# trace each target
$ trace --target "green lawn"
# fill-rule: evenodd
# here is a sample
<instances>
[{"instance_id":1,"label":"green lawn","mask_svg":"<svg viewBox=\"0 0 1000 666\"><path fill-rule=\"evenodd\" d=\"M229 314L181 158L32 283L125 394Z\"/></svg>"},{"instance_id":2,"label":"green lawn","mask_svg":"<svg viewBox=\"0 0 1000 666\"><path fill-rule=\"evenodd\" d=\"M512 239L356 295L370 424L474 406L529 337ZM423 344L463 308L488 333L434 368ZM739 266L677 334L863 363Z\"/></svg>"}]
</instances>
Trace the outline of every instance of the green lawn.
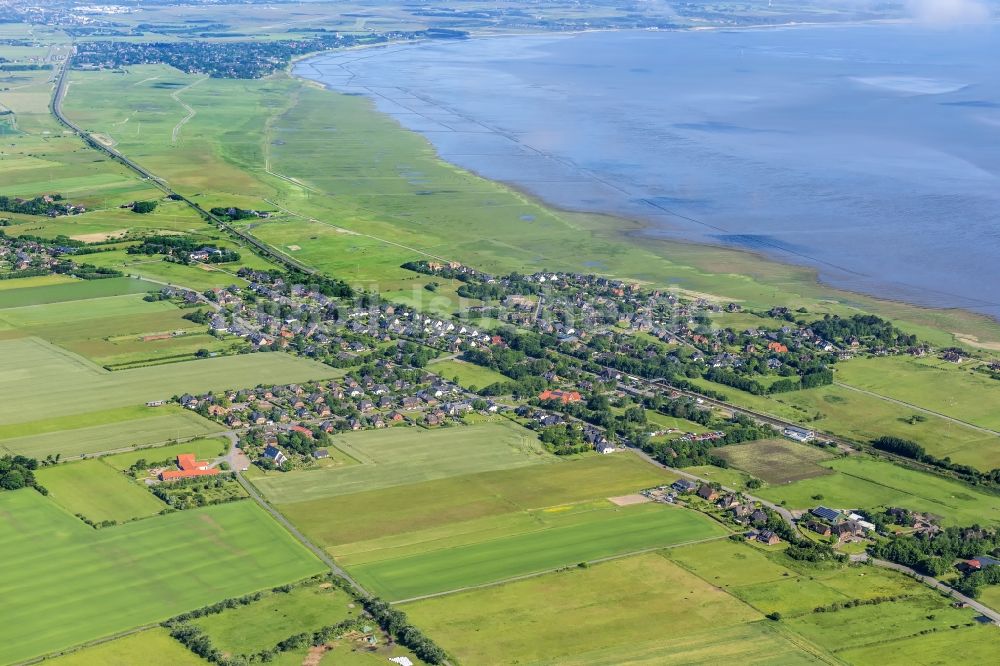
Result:
<instances>
[{"instance_id":1,"label":"green lawn","mask_svg":"<svg viewBox=\"0 0 1000 666\"><path fill-rule=\"evenodd\" d=\"M551 524L534 531L497 537L492 534L484 535L486 540L460 546L450 547L349 567L349 571L363 584L392 601L488 583L586 561L648 548L666 546L724 535L727 531L696 512L654 504L645 504L593 510L583 514L572 514L564 521L554 516Z\"/></svg>"},{"instance_id":2,"label":"green lawn","mask_svg":"<svg viewBox=\"0 0 1000 666\"><path fill-rule=\"evenodd\" d=\"M416 427L366 431L334 436L334 445L362 463L345 467L271 474L254 482L271 501L281 504L345 495L367 490L380 489L481 471L510 468L555 461L554 457L544 452L534 433L509 422L500 422L428 430Z\"/></svg>"},{"instance_id":3,"label":"green lawn","mask_svg":"<svg viewBox=\"0 0 1000 666\"><path fill-rule=\"evenodd\" d=\"M756 491L760 496L775 502L784 502L789 508L802 509L822 504L840 508L870 508L896 506L939 515L945 525L1000 524L1000 497L978 491L959 482L948 480L926 473L906 469L891 463L876 461L861 455L822 463L837 473L804 480L782 486L769 486ZM813 495L820 495L822 500L813 499Z\"/></svg>"},{"instance_id":4,"label":"green lawn","mask_svg":"<svg viewBox=\"0 0 1000 666\"><path fill-rule=\"evenodd\" d=\"M288 593L277 592L268 594L261 600L250 605L229 609L219 614L205 616L193 622L210 636L215 646L225 652L233 654L249 654L274 647L278 642L295 634L313 631L327 625L332 625L360 613L360 606L353 609L348 606L354 602L348 594L336 587L321 588L317 583L297 587Z\"/></svg>"},{"instance_id":5,"label":"green lawn","mask_svg":"<svg viewBox=\"0 0 1000 666\"><path fill-rule=\"evenodd\" d=\"M210 663L197 656L171 637L166 629L157 627L92 647L84 649L44 662L53 666L92 666L96 664L103 666L133 666L141 662L144 666L204 666Z\"/></svg>"},{"instance_id":6,"label":"green lawn","mask_svg":"<svg viewBox=\"0 0 1000 666\"><path fill-rule=\"evenodd\" d=\"M88 460L41 468L36 473L36 478L49 492L49 498L73 514L80 514L97 523L107 520L122 522L154 515L166 508L148 489L129 479L120 472L97 460Z\"/></svg>"},{"instance_id":7,"label":"green lawn","mask_svg":"<svg viewBox=\"0 0 1000 666\"><path fill-rule=\"evenodd\" d=\"M0 340L0 393L9 397L5 405L15 422L26 422L140 404L150 400L166 399L176 394L253 386L265 379L275 383L301 382L338 376L341 372L315 362L285 354L265 353L214 358L112 372L107 372L79 356L35 338Z\"/></svg>"},{"instance_id":8,"label":"green lawn","mask_svg":"<svg viewBox=\"0 0 1000 666\"><path fill-rule=\"evenodd\" d=\"M404 611L464 664L496 663L500 654L504 663L533 663L586 665L635 663L664 664L723 663L767 663L804 664L810 661L762 620L757 612L658 555L646 554L477 590L405 604Z\"/></svg>"},{"instance_id":9,"label":"green lawn","mask_svg":"<svg viewBox=\"0 0 1000 666\"><path fill-rule=\"evenodd\" d=\"M0 557L5 562L0 581L10 611L0 627L4 663L14 662L162 619L209 603L321 573L324 566L254 503L245 501L169 514L95 531L33 490L0 493Z\"/></svg>"},{"instance_id":10,"label":"green lawn","mask_svg":"<svg viewBox=\"0 0 1000 666\"><path fill-rule=\"evenodd\" d=\"M473 387L480 389L498 382L509 382L509 378L491 369L456 359L430 363L426 369L430 372L435 373L448 380L453 380L457 378L457 383L467 388Z\"/></svg>"}]
</instances>

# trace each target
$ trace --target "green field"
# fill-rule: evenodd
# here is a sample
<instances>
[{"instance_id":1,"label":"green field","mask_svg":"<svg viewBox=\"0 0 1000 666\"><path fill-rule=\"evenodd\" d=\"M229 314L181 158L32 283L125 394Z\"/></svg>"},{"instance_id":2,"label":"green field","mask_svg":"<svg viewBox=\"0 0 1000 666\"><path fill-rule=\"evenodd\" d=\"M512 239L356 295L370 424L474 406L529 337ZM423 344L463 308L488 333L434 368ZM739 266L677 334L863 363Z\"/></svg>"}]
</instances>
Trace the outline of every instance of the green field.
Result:
<instances>
[{"instance_id":1,"label":"green field","mask_svg":"<svg viewBox=\"0 0 1000 666\"><path fill-rule=\"evenodd\" d=\"M152 448L148 448L102 457L100 461L115 469L123 471L139 460L145 460L149 462L161 461L174 458L181 453L193 453L198 460L212 460L225 454L230 444L228 439L220 438L205 439L198 439L187 442Z\"/></svg>"},{"instance_id":2,"label":"green field","mask_svg":"<svg viewBox=\"0 0 1000 666\"><path fill-rule=\"evenodd\" d=\"M887 358L857 359L838 365L837 381L956 418L983 427L1000 431L1000 383L986 375L972 371L968 362L958 365L936 358L917 358L909 356L896 356ZM1000 448L1000 436L995 443L995 448Z\"/></svg>"},{"instance_id":3,"label":"green field","mask_svg":"<svg viewBox=\"0 0 1000 666\"><path fill-rule=\"evenodd\" d=\"M946 630L894 640L880 641L861 647L849 646L837 653L837 657L851 664L862 666L875 663L885 666L952 666L957 663L986 664L995 660L998 640L995 627L979 625L975 627L963 627L957 630Z\"/></svg>"},{"instance_id":4,"label":"green field","mask_svg":"<svg viewBox=\"0 0 1000 666\"><path fill-rule=\"evenodd\" d=\"M506 421L485 424L429 430L415 427L365 431L336 436L333 441L335 446L363 464L344 467L271 474L263 478L255 479L255 483L271 501L281 504L345 495L362 491L387 488L476 472L552 462L554 458L544 452L534 433Z\"/></svg>"},{"instance_id":5,"label":"green field","mask_svg":"<svg viewBox=\"0 0 1000 666\"><path fill-rule=\"evenodd\" d=\"M538 577L481 590L474 590L403 605L406 613L464 664L496 663L501 654L505 663L533 663L586 665L639 663L660 664L726 663L733 659L746 663L810 664L810 660L764 621L757 612L656 554L646 554Z\"/></svg>"},{"instance_id":6,"label":"green field","mask_svg":"<svg viewBox=\"0 0 1000 666\"><path fill-rule=\"evenodd\" d=\"M476 531L470 521L562 506L595 499L629 494L643 488L670 483L676 478L630 454L563 460L551 465L535 465L463 475L430 481L279 505L282 512L314 540L339 555L392 548L424 539L439 539Z\"/></svg>"},{"instance_id":7,"label":"green field","mask_svg":"<svg viewBox=\"0 0 1000 666\"><path fill-rule=\"evenodd\" d=\"M75 428L68 428L36 435L0 440L0 447L24 455L39 458L58 453L64 457L82 455L131 447L139 447L159 443L169 439L177 439L203 435L222 430L219 425L202 417L191 411L178 408L158 408L163 412L157 412L150 408L141 407L142 418L127 418L106 424ZM16 425L18 430L38 429L44 431L54 423L72 424L74 417L39 421ZM125 417L131 408L120 410L110 410Z\"/></svg>"},{"instance_id":8,"label":"green field","mask_svg":"<svg viewBox=\"0 0 1000 666\"><path fill-rule=\"evenodd\" d=\"M127 478L120 472L97 460L89 460L42 468L36 472L36 478L49 492L49 498L74 515L80 514L97 523L107 520L122 522L154 515L166 508L148 489Z\"/></svg>"},{"instance_id":9,"label":"green field","mask_svg":"<svg viewBox=\"0 0 1000 666\"><path fill-rule=\"evenodd\" d=\"M56 280L54 284L51 279L41 281L37 278L28 278L28 282L23 284L21 280L1 281L5 288L0 291L0 309L15 308L56 303L70 302L135 294L143 294L153 291L159 291L160 285L131 278L113 278L98 280L82 280L78 281ZM0 317L6 318L9 313L2 313Z\"/></svg>"},{"instance_id":10,"label":"green field","mask_svg":"<svg viewBox=\"0 0 1000 666\"><path fill-rule=\"evenodd\" d=\"M506 376L487 368L459 360L446 360L438 362L433 362L427 366L427 370L435 373L448 380L457 379L457 383L464 387L481 389L498 382L502 383L510 381Z\"/></svg>"},{"instance_id":11,"label":"green field","mask_svg":"<svg viewBox=\"0 0 1000 666\"><path fill-rule=\"evenodd\" d=\"M727 468L722 468L711 465L686 467L684 471L712 482L716 482L724 486L736 490L744 489L746 483L749 479L750 475L735 469Z\"/></svg>"},{"instance_id":12,"label":"green field","mask_svg":"<svg viewBox=\"0 0 1000 666\"><path fill-rule=\"evenodd\" d=\"M876 461L861 455L822 463L836 473L804 480L786 485L765 487L756 492L765 499L786 504L789 508L804 509L820 504L840 508L904 507L940 516L944 525L1000 524L1000 496L976 490L959 482L904 468L890 463ZM814 494L821 496L822 500L813 499Z\"/></svg>"},{"instance_id":13,"label":"green field","mask_svg":"<svg viewBox=\"0 0 1000 666\"><path fill-rule=\"evenodd\" d=\"M0 341L0 365L3 369L0 379L0 394L9 396L5 406L19 423L144 403L149 400L166 399L176 394L253 386L265 380L276 383L301 382L332 377L343 373L323 365L286 354L264 353L214 358L112 372L105 371L79 356L34 338Z\"/></svg>"},{"instance_id":14,"label":"green field","mask_svg":"<svg viewBox=\"0 0 1000 666\"><path fill-rule=\"evenodd\" d=\"M996 445L998 437L930 414L920 414L926 419L922 421L911 420L920 411L837 385L779 394L774 396L756 396L719 384L696 378L691 380L693 384L725 394L732 403L795 422L807 424L811 428L860 441L867 441L883 435L891 435L918 442L930 453L939 457L950 456L954 462L967 464L986 471L1000 466L1000 449Z\"/></svg>"},{"instance_id":15,"label":"green field","mask_svg":"<svg viewBox=\"0 0 1000 666\"><path fill-rule=\"evenodd\" d=\"M833 456L828 452L809 445L797 443L782 439L769 439L727 446L717 449L714 454L728 462L731 466L744 471L771 484L783 484L832 473L829 469L818 464L829 459Z\"/></svg>"},{"instance_id":16,"label":"green field","mask_svg":"<svg viewBox=\"0 0 1000 666\"><path fill-rule=\"evenodd\" d=\"M324 566L254 503L245 501L169 514L95 531L32 489L0 494L0 556L7 565L0 575L0 585L12 610L0 629L5 662L21 660L162 619L219 600L303 578L321 572Z\"/></svg>"},{"instance_id":17,"label":"green field","mask_svg":"<svg viewBox=\"0 0 1000 666\"><path fill-rule=\"evenodd\" d=\"M157 627L92 647L83 649L45 662L54 666L92 666L96 664L103 666L133 666L138 663L148 666L205 666L208 662L195 655L169 636L168 630Z\"/></svg>"},{"instance_id":18,"label":"green field","mask_svg":"<svg viewBox=\"0 0 1000 666\"><path fill-rule=\"evenodd\" d=\"M205 631L220 650L232 654L249 654L274 647L277 643L295 634L314 631L324 626L336 624L359 613L361 608L350 608L354 601L348 594L336 587L320 587L318 583L299 586L287 593L279 592L270 593L261 600L250 605L229 609L219 614L209 615L198 619L193 623Z\"/></svg>"},{"instance_id":19,"label":"green field","mask_svg":"<svg viewBox=\"0 0 1000 666\"><path fill-rule=\"evenodd\" d=\"M666 546L726 535L726 530L696 512L654 504L643 504L625 507L601 508L582 513L572 513L563 520L554 515L550 524L533 531L502 536L494 534L484 535L486 540L459 546L446 547L358 565L348 564L349 571L364 585L390 600L398 600L483 584L643 549Z\"/></svg>"}]
</instances>

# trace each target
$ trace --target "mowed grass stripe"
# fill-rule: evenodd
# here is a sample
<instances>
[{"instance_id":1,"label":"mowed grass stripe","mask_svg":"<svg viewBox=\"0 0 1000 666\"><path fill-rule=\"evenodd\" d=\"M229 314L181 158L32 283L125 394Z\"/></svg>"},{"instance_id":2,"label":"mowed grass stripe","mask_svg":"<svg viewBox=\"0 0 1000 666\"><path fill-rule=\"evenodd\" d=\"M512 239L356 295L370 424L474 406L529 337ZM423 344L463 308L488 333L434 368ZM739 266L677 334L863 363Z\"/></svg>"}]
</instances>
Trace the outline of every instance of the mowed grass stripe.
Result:
<instances>
[{"instance_id":1,"label":"mowed grass stripe","mask_svg":"<svg viewBox=\"0 0 1000 666\"><path fill-rule=\"evenodd\" d=\"M101 530L93 530L31 489L0 494L0 558L4 563L0 578L7 610L0 632L4 663L14 662L162 619L215 601L302 578L322 571L324 566L252 502L245 501L160 516Z\"/></svg>"},{"instance_id":2,"label":"mowed grass stripe","mask_svg":"<svg viewBox=\"0 0 1000 666\"><path fill-rule=\"evenodd\" d=\"M428 552L349 568L359 581L389 600L399 600L500 581L519 576L615 555L726 535L726 530L700 514L678 508L646 504L593 513L592 520L581 523L554 527L541 531L504 537L464 546Z\"/></svg>"}]
</instances>

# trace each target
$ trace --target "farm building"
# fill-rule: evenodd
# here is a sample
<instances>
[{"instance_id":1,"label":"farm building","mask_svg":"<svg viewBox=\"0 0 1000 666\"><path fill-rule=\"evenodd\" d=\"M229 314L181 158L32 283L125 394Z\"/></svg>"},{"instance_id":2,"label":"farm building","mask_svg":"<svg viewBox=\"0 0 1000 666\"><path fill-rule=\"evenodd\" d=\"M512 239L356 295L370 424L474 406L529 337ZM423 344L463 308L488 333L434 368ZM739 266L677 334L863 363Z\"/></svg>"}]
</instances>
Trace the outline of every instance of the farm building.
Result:
<instances>
[{"instance_id":1,"label":"farm building","mask_svg":"<svg viewBox=\"0 0 1000 666\"><path fill-rule=\"evenodd\" d=\"M558 400L565 404L580 402L582 398L579 392L573 391L551 390L546 390L538 395L539 400Z\"/></svg>"},{"instance_id":2,"label":"farm building","mask_svg":"<svg viewBox=\"0 0 1000 666\"><path fill-rule=\"evenodd\" d=\"M202 476L215 475L219 473L219 469L211 467L209 462L205 461L198 461L194 454L181 454L177 456L177 462L178 470L165 470L159 475L160 481L167 481Z\"/></svg>"},{"instance_id":3,"label":"farm building","mask_svg":"<svg viewBox=\"0 0 1000 666\"><path fill-rule=\"evenodd\" d=\"M840 511L822 506L819 506L809 511L815 516L823 520L831 522L835 522L841 519L842 515Z\"/></svg>"},{"instance_id":4,"label":"farm building","mask_svg":"<svg viewBox=\"0 0 1000 666\"><path fill-rule=\"evenodd\" d=\"M783 434L788 437L802 442L806 442L812 440L815 436L815 432L810 430L790 426L783 429Z\"/></svg>"}]
</instances>

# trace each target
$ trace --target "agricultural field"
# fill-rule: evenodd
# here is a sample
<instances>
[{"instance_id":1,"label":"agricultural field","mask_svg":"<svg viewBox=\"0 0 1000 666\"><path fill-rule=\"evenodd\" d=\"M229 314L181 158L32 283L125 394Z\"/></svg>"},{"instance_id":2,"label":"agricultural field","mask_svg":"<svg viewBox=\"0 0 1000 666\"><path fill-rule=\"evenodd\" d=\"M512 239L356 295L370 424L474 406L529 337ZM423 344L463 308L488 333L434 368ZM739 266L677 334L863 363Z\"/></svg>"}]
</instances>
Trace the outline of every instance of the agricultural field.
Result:
<instances>
[{"instance_id":1,"label":"agricultural field","mask_svg":"<svg viewBox=\"0 0 1000 666\"><path fill-rule=\"evenodd\" d=\"M734 658L746 663L772 663L805 664L811 661L763 620L763 615L656 554L651 553L569 570L493 587L404 604L401 608L463 663L492 663L499 654L512 663L540 663L586 665L633 663L722 663ZM651 627L670 628L662 631L650 631ZM651 591L650 582L655 581L655 594Z\"/></svg>"},{"instance_id":2,"label":"agricultural field","mask_svg":"<svg viewBox=\"0 0 1000 666\"><path fill-rule=\"evenodd\" d=\"M36 478L49 492L49 498L72 514L80 514L95 523L106 521L125 522L135 519L153 516L167 507L146 489L100 460L87 460L41 468L36 473Z\"/></svg>"},{"instance_id":3,"label":"agricultural field","mask_svg":"<svg viewBox=\"0 0 1000 666\"><path fill-rule=\"evenodd\" d=\"M314 540L325 546L336 556L396 547L417 541L450 538L479 531L484 527L477 520L499 516L505 525L510 521L528 526L537 525L531 512L633 493L639 489L673 482L674 477L632 455L584 457L545 465L534 465L462 475L436 480L280 505L281 511Z\"/></svg>"},{"instance_id":4,"label":"agricultural field","mask_svg":"<svg viewBox=\"0 0 1000 666\"><path fill-rule=\"evenodd\" d=\"M924 446L928 453L940 457L950 456L953 462L965 464L987 471L1000 466L1000 437L957 423L842 386L835 385L768 396L756 396L719 384L696 378L691 383L726 395L732 403L806 425L811 428L858 441L867 441L883 435L890 435L914 441ZM913 419L918 414L925 420Z\"/></svg>"},{"instance_id":5,"label":"agricultural field","mask_svg":"<svg viewBox=\"0 0 1000 666\"><path fill-rule=\"evenodd\" d=\"M158 290L159 286L153 283L129 278L111 278L99 280L77 280L60 276L45 276L46 280L38 278L28 278L0 281L0 309L27 307L55 303L60 303L145 293ZM2 313L4 320L13 313ZM83 315L89 318L91 313ZM52 281L51 277L58 278Z\"/></svg>"},{"instance_id":6,"label":"agricultural field","mask_svg":"<svg viewBox=\"0 0 1000 666\"><path fill-rule=\"evenodd\" d=\"M849 663L860 666L875 663L885 666L911 666L915 664L931 666L947 666L959 662L981 664L988 663L996 657L996 627L978 625L973 627L963 626L956 630L945 630L856 647L848 647L838 652L837 657Z\"/></svg>"},{"instance_id":7,"label":"agricultural field","mask_svg":"<svg viewBox=\"0 0 1000 666\"><path fill-rule=\"evenodd\" d=\"M725 487L737 490L745 488L745 484L752 476L737 469L727 468L722 468L711 465L703 465L684 468L684 471L709 481L718 483Z\"/></svg>"},{"instance_id":8,"label":"agricultural field","mask_svg":"<svg viewBox=\"0 0 1000 666\"><path fill-rule=\"evenodd\" d=\"M429 372L433 372L448 380L456 380L459 385L468 388L474 387L480 389L498 382L509 382L509 378L493 370L460 360L445 360L429 364L426 368Z\"/></svg>"},{"instance_id":9,"label":"agricultural field","mask_svg":"<svg viewBox=\"0 0 1000 666\"><path fill-rule=\"evenodd\" d=\"M283 504L350 494L366 490L375 490L477 472L553 462L556 458L544 452L534 433L508 421L499 421L485 424L429 430L417 427L395 428L337 435L333 439L333 445L362 464L344 467L270 474L255 480L255 484L273 502Z\"/></svg>"},{"instance_id":10,"label":"agricultural field","mask_svg":"<svg viewBox=\"0 0 1000 666\"><path fill-rule=\"evenodd\" d=\"M1000 431L1000 383L986 375L974 371L969 367L977 362L966 362L959 365L936 358L917 358L910 356L897 356L887 358L857 359L838 365L837 381L848 385L933 411L982 427ZM1000 439L995 446L1000 447Z\"/></svg>"},{"instance_id":11,"label":"agricultural field","mask_svg":"<svg viewBox=\"0 0 1000 666\"><path fill-rule=\"evenodd\" d=\"M352 598L345 592L328 584L308 583L294 588L289 592L270 592L262 599L249 605L225 610L221 613L202 617L192 622L210 636L215 646L227 654L249 654L273 647L279 642L295 634L314 631L324 626L336 624L351 617L358 617L361 607L355 608Z\"/></svg>"},{"instance_id":12,"label":"agricultural field","mask_svg":"<svg viewBox=\"0 0 1000 666\"><path fill-rule=\"evenodd\" d=\"M108 297L87 299L84 306L80 301L67 301L39 306L26 306L0 310L0 322L17 329L19 335L35 336L111 369L131 364L146 364L196 358L195 354L200 348L211 352L236 351L245 345L223 341L208 334L204 326L182 318L192 311L180 308L168 301L147 302L137 294Z\"/></svg>"},{"instance_id":13,"label":"agricultural field","mask_svg":"<svg viewBox=\"0 0 1000 666\"><path fill-rule=\"evenodd\" d=\"M756 491L763 498L786 505L790 509L806 509L820 504L841 508L903 507L940 516L944 525L1000 524L1000 496L976 490L964 484L859 455L821 463L835 474L816 477L781 486L769 486Z\"/></svg>"},{"instance_id":14,"label":"agricultural field","mask_svg":"<svg viewBox=\"0 0 1000 666\"><path fill-rule=\"evenodd\" d=\"M53 666L92 666L97 663L106 666L131 666L140 662L146 666L205 666L209 663L194 654L170 637L168 630L157 627L101 644L73 652L44 662Z\"/></svg>"},{"instance_id":15,"label":"agricultural field","mask_svg":"<svg viewBox=\"0 0 1000 666\"><path fill-rule=\"evenodd\" d=\"M19 661L149 623L232 596L237 596L321 573L324 566L261 509L247 501L173 513L100 530L90 528L36 491L28 489L0 494L0 556L6 564L0 578L11 613L0 628L5 661Z\"/></svg>"},{"instance_id":16,"label":"agricultural field","mask_svg":"<svg viewBox=\"0 0 1000 666\"><path fill-rule=\"evenodd\" d=\"M37 458L58 454L65 458L121 449L154 445L170 439L180 439L210 434L221 430L220 425L175 405L157 408L139 407L128 407L71 416L0 426L0 449Z\"/></svg>"},{"instance_id":17,"label":"agricultural field","mask_svg":"<svg viewBox=\"0 0 1000 666\"><path fill-rule=\"evenodd\" d=\"M108 372L79 356L36 338L0 340L0 350L4 371L0 377L0 394L7 396L7 406L21 423L139 404L152 400L166 399L173 395L256 385L264 379L277 383L303 382L338 376L341 372L315 362L285 354L263 353L212 358L151 367Z\"/></svg>"},{"instance_id":18,"label":"agricultural field","mask_svg":"<svg viewBox=\"0 0 1000 666\"><path fill-rule=\"evenodd\" d=\"M727 446L717 449L714 453L734 467L744 471L773 485L785 484L831 473L829 469L818 464L833 457L830 453L812 446L781 439L769 439Z\"/></svg>"},{"instance_id":19,"label":"agricultural field","mask_svg":"<svg viewBox=\"0 0 1000 666\"><path fill-rule=\"evenodd\" d=\"M645 504L617 507L609 506L564 514L555 513L544 523L527 532L504 534L493 531L478 535L481 540L461 545L420 544L423 552L379 553L380 560L355 563L357 558L344 558L349 570L364 585L388 600L399 600L489 583L649 548L662 547L706 539L723 537L728 533L725 529L696 512L657 504Z\"/></svg>"}]
</instances>

